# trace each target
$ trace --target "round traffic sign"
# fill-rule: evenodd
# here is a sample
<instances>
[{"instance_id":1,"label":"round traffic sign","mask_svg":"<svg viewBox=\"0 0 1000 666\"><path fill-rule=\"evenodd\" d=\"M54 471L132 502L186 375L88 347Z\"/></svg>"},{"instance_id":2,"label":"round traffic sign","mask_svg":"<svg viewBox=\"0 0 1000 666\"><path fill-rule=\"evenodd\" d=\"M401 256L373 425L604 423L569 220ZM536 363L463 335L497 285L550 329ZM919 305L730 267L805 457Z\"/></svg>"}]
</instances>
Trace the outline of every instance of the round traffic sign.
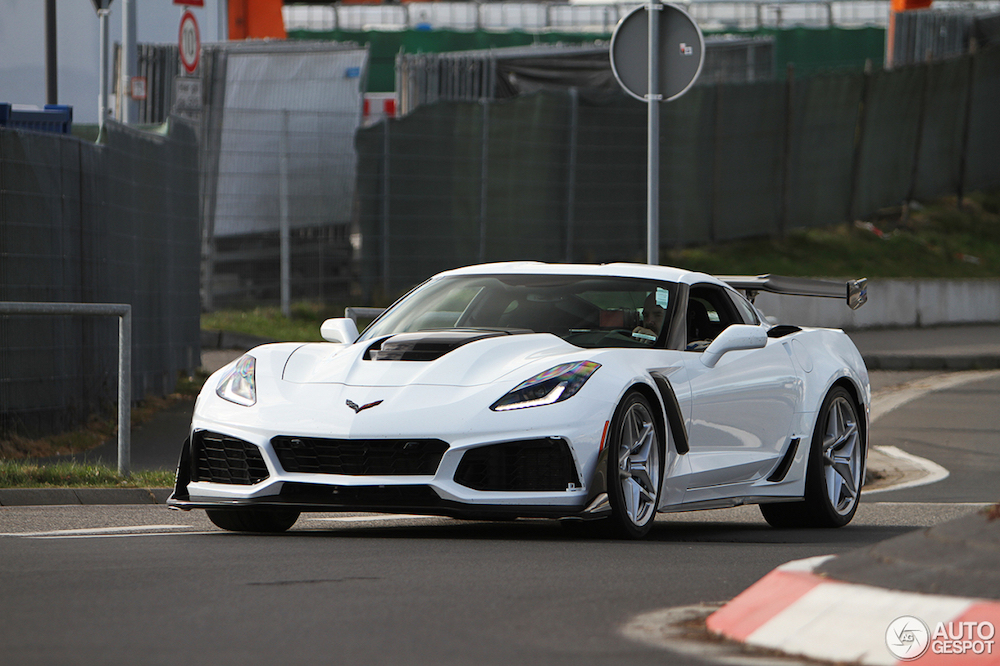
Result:
<instances>
[{"instance_id":1,"label":"round traffic sign","mask_svg":"<svg viewBox=\"0 0 1000 666\"><path fill-rule=\"evenodd\" d=\"M186 72L190 74L196 70L199 63L200 53L200 32L194 14L189 10L185 10L181 17L179 32L179 50L181 62Z\"/></svg>"},{"instance_id":2,"label":"round traffic sign","mask_svg":"<svg viewBox=\"0 0 1000 666\"><path fill-rule=\"evenodd\" d=\"M691 17L679 7L665 3L655 12L659 17L658 73L658 93L664 101L674 100L684 94L693 84L700 73L704 60L704 41L701 31ZM645 102L648 91L648 56L649 48L647 7L643 5L633 10L620 21L613 34L610 49L611 64L615 77L626 92Z\"/></svg>"}]
</instances>

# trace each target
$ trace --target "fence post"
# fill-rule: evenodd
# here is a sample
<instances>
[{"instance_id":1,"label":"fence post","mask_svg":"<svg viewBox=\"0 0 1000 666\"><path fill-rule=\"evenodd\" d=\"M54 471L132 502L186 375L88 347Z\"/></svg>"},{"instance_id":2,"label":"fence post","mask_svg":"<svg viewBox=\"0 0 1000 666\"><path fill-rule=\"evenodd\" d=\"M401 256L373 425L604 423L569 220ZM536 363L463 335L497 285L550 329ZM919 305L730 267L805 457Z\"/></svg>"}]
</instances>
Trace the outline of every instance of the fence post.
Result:
<instances>
[{"instance_id":1,"label":"fence post","mask_svg":"<svg viewBox=\"0 0 1000 666\"><path fill-rule=\"evenodd\" d=\"M481 164L479 239L478 263L485 263L486 249L487 214L488 176L489 142L489 116L490 102L488 98L481 98L480 103L482 110Z\"/></svg>"},{"instance_id":2,"label":"fence post","mask_svg":"<svg viewBox=\"0 0 1000 666\"><path fill-rule=\"evenodd\" d=\"M970 135L970 130L974 88L975 84L976 62L978 58L978 43L973 37L970 41L969 57L968 80L966 92L966 103L963 123L962 140L957 181L957 203L960 210L963 206L963 202Z\"/></svg>"},{"instance_id":3,"label":"fence post","mask_svg":"<svg viewBox=\"0 0 1000 666\"><path fill-rule=\"evenodd\" d=\"M120 316L119 325L119 361L118 394L118 472L123 477L130 475L130 441L131 419L131 378L132 320L131 307L129 304Z\"/></svg>"},{"instance_id":4,"label":"fence post","mask_svg":"<svg viewBox=\"0 0 1000 666\"><path fill-rule=\"evenodd\" d=\"M931 71L931 55L928 51L927 60L921 68L923 79L921 83L921 93L919 103L915 142L909 187L906 200L903 205L902 221L906 222L909 216L910 202L914 200L919 172L919 164L921 156L928 94Z\"/></svg>"},{"instance_id":5,"label":"fence post","mask_svg":"<svg viewBox=\"0 0 1000 666\"><path fill-rule=\"evenodd\" d=\"M861 98L859 102L854 143L848 200L847 218L849 221L855 219L857 209L856 200L861 167L861 156L865 134L872 74L872 62L868 58L865 65Z\"/></svg>"},{"instance_id":6,"label":"fence post","mask_svg":"<svg viewBox=\"0 0 1000 666\"><path fill-rule=\"evenodd\" d=\"M569 154L568 156L566 210L565 262L572 262L573 251L575 204L575 187L577 159L579 102L579 94L576 86L569 89L570 101Z\"/></svg>"},{"instance_id":7,"label":"fence post","mask_svg":"<svg viewBox=\"0 0 1000 666\"><path fill-rule=\"evenodd\" d=\"M389 220L390 208L390 141L389 118L382 119L383 127L382 192L381 238L382 250L382 280L383 294L390 294L390 253L389 236L390 224Z\"/></svg>"},{"instance_id":8,"label":"fence post","mask_svg":"<svg viewBox=\"0 0 1000 666\"><path fill-rule=\"evenodd\" d=\"M785 130L783 150L783 168L781 184L781 199L778 223L778 234L780 238L784 238L788 229L790 203L791 157L791 147L793 136L794 64L789 62L787 66L785 93Z\"/></svg>"},{"instance_id":9,"label":"fence post","mask_svg":"<svg viewBox=\"0 0 1000 666\"><path fill-rule=\"evenodd\" d=\"M280 290L281 312L286 317L291 317L290 304L290 245L288 175L288 144L289 111L284 109L281 113L281 127L279 137L279 152L278 156L279 178L279 222L280 244Z\"/></svg>"}]
</instances>

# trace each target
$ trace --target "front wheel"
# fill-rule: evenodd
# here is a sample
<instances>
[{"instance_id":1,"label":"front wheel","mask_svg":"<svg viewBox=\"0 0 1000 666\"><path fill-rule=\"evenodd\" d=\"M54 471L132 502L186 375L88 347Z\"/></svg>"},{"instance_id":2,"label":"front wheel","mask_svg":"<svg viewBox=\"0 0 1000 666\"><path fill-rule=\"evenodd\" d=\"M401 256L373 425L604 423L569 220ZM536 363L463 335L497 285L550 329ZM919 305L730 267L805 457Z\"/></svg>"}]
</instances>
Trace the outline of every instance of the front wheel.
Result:
<instances>
[{"instance_id":1,"label":"front wheel","mask_svg":"<svg viewBox=\"0 0 1000 666\"><path fill-rule=\"evenodd\" d=\"M288 509L242 508L234 509L207 509L206 513L211 522L224 530L261 533L285 532L298 520L300 512Z\"/></svg>"},{"instance_id":2,"label":"front wheel","mask_svg":"<svg viewBox=\"0 0 1000 666\"><path fill-rule=\"evenodd\" d=\"M849 523L856 512L860 498L864 460L864 440L856 406L850 394L843 387L835 387L827 396L821 408L814 433L808 462L804 501L792 503L761 504L761 512L768 523L775 527L840 527Z\"/></svg>"},{"instance_id":3,"label":"front wheel","mask_svg":"<svg viewBox=\"0 0 1000 666\"><path fill-rule=\"evenodd\" d=\"M611 521L617 534L629 538L640 538L646 535L651 528L657 511L663 465L663 448L653 412L647 399L638 392L628 393L615 413L610 434L608 457L608 494L612 509Z\"/></svg>"}]
</instances>

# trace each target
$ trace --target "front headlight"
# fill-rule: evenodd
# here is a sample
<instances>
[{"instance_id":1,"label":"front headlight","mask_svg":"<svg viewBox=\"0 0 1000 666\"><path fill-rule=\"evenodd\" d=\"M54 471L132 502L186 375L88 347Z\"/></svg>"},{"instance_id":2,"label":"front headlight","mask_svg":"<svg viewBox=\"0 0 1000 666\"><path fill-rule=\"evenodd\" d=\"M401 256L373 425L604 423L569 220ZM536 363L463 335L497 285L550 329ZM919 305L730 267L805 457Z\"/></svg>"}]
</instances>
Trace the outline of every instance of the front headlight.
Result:
<instances>
[{"instance_id":1,"label":"front headlight","mask_svg":"<svg viewBox=\"0 0 1000 666\"><path fill-rule=\"evenodd\" d=\"M550 369L531 378L516 387L491 406L492 411L505 411L553 404L568 399L578 392L593 373L600 367L599 363L588 361L564 364Z\"/></svg>"},{"instance_id":2,"label":"front headlight","mask_svg":"<svg viewBox=\"0 0 1000 666\"><path fill-rule=\"evenodd\" d=\"M228 401L244 406L253 406L256 402L255 373L255 358L245 354L229 372L224 375L216 390L218 396Z\"/></svg>"}]
</instances>

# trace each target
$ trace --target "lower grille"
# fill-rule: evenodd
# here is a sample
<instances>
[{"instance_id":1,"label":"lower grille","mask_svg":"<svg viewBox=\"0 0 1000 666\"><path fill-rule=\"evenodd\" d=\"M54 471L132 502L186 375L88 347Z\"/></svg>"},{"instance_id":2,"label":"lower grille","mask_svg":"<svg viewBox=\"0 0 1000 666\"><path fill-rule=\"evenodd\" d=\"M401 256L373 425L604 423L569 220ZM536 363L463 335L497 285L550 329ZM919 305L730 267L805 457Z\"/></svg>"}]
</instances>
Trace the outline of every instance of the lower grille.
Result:
<instances>
[{"instance_id":1,"label":"lower grille","mask_svg":"<svg viewBox=\"0 0 1000 666\"><path fill-rule=\"evenodd\" d=\"M423 485L411 486L366 486L354 487L285 482L280 493L281 498L288 501L298 503L369 508L374 507L434 507L441 503L440 497L428 486Z\"/></svg>"},{"instance_id":2,"label":"lower grille","mask_svg":"<svg viewBox=\"0 0 1000 666\"><path fill-rule=\"evenodd\" d=\"M221 434L205 431L194 433L192 444L195 467L193 480L225 484L252 485L268 478L269 473L259 448L248 442Z\"/></svg>"},{"instance_id":3,"label":"lower grille","mask_svg":"<svg viewBox=\"0 0 1000 666\"><path fill-rule=\"evenodd\" d=\"M346 440L315 438L299 438L282 436L271 439L271 443L283 469L288 472L349 475L356 476L389 476L434 475L448 445L440 440Z\"/></svg>"},{"instance_id":4,"label":"lower grille","mask_svg":"<svg viewBox=\"0 0 1000 666\"><path fill-rule=\"evenodd\" d=\"M483 491L564 491L572 484L579 487L579 477L568 444L563 439L538 439L503 443L475 448L465 453L455 474L455 482L471 489Z\"/></svg>"}]
</instances>

